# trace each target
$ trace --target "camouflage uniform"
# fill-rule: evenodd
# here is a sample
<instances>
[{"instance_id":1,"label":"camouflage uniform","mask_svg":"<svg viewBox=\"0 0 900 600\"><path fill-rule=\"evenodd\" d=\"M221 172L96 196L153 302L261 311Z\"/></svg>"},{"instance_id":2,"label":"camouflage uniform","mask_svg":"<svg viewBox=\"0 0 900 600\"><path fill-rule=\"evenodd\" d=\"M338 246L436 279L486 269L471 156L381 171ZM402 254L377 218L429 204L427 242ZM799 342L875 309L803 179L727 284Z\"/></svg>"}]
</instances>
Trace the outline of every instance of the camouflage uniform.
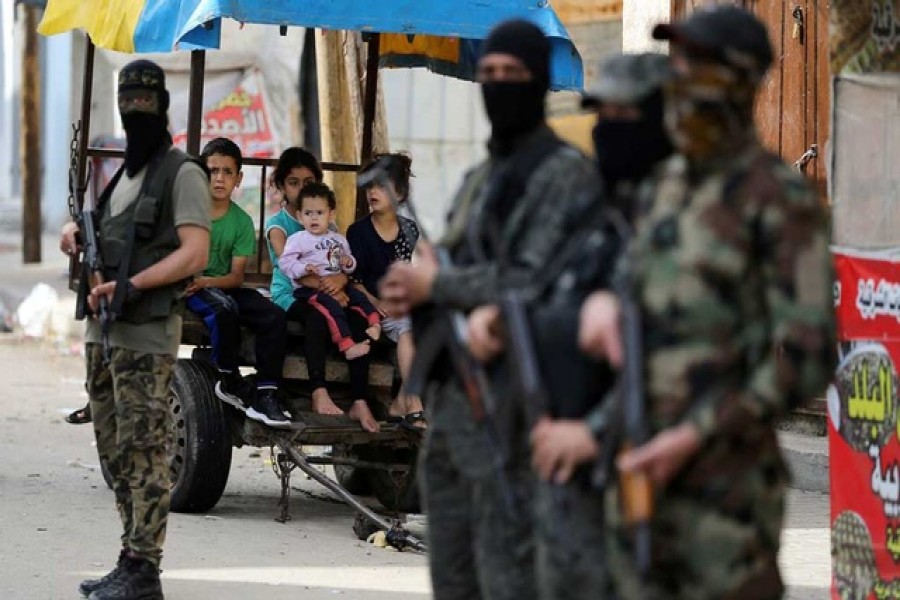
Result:
<instances>
[{"instance_id":1,"label":"camouflage uniform","mask_svg":"<svg viewBox=\"0 0 900 600\"><path fill-rule=\"evenodd\" d=\"M627 119L602 116L594 131L597 162L608 197L603 200L609 219L609 207L630 214L636 187L672 150L662 126L662 85L669 72L666 55L646 53L617 55L606 59L600 66L598 79L582 99L583 108L595 108L606 101L639 109L640 117ZM537 490L536 533L538 556L537 572L541 597L547 600L593 600L606 597L608 583L604 519L603 492L590 482L590 466L584 465L564 486L541 481ZM590 371L589 378L558 366L558 378L570 378L579 389L561 385L552 386L546 373L544 382L550 396L550 418L582 420L606 398L615 379L608 365L592 361L577 351L575 342L582 304L592 291L611 288L616 259L623 248L621 234L606 220L586 228L587 237L577 243L578 253L560 273L542 304L543 311L554 305L561 314L550 326L536 329L535 334L548 353L564 353L566 363L583 362ZM565 328L564 322L571 323L570 341L565 347L550 330ZM550 356L543 356L541 362L548 365L555 363ZM628 161L624 169L621 160Z\"/></svg>"},{"instance_id":2,"label":"camouflage uniform","mask_svg":"<svg viewBox=\"0 0 900 600\"><path fill-rule=\"evenodd\" d=\"M678 156L670 160L656 180L649 207L639 216L633 250L636 293L643 315L647 399L652 433L684 423L695 424L703 439L700 450L664 489L657 490L652 525L652 566L649 579L643 582L632 566L628 531L622 522L617 488L610 489L606 497L608 522L611 527L610 568L619 598L777 598L784 590L776 563L788 475L775 435L775 420L790 407L822 390L829 377L832 330L826 218L822 206L802 179L774 156L763 150L752 134L739 153L699 164Z\"/></svg>"},{"instance_id":3,"label":"camouflage uniform","mask_svg":"<svg viewBox=\"0 0 900 600\"><path fill-rule=\"evenodd\" d=\"M87 384L99 457L109 470L123 527L122 546L133 555L147 560L159 568L169 506L169 467L166 441L171 425L167 396L181 334L183 302L179 300L172 303L168 316L143 322L131 322L122 317L111 324L109 334L111 352L109 365L103 365L100 322L93 318L86 323ZM175 228L189 225L209 230L209 181L200 166L191 161L179 166L171 193L171 201ZM107 206L109 215L121 214L133 204L143 181L143 174L129 179L124 174L110 194ZM127 300L124 305L126 311L133 304Z\"/></svg>"},{"instance_id":4,"label":"camouflage uniform","mask_svg":"<svg viewBox=\"0 0 900 600\"><path fill-rule=\"evenodd\" d=\"M104 367L102 346L90 342L87 346L87 380L98 453L112 476L116 503L123 525L122 546L158 565L165 536L169 504L169 475L166 439L169 415L166 398L175 358L171 355L142 353L122 348L112 348L110 364Z\"/></svg>"},{"instance_id":5,"label":"camouflage uniform","mask_svg":"<svg viewBox=\"0 0 900 600\"><path fill-rule=\"evenodd\" d=\"M500 406L508 456L506 476L517 500L514 515L506 509L489 456L491 450L481 429L473 422L470 406L457 378L448 372L433 378L426 392L430 423L421 459L421 483L429 521L429 554L435 598L439 600L506 599L535 598L534 549L531 514L534 485L530 470L527 432L520 425L519 409L508 391L509 376L502 372L493 373L494 393ZM453 204L448 232L442 243L452 254L458 267L441 270L433 286L432 299L436 305L466 311L498 301L501 287L526 285L553 261L583 212L593 204L599 182L590 163L577 151L556 141L553 151L541 157L525 182L514 182L522 188L509 214L500 222L500 235L507 248L510 267L501 274L496 259L476 263L469 257L464 231L468 222L486 224L497 217L489 216L484 191L493 175L521 157L518 152L507 158L492 158L470 172ZM556 137L543 126L520 143L521 153Z\"/></svg>"},{"instance_id":6,"label":"camouflage uniform","mask_svg":"<svg viewBox=\"0 0 900 600\"><path fill-rule=\"evenodd\" d=\"M793 406L824 391L833 367L834 341L827 218L823 205L797 173L760 146L753 124L753 98L774 56L765 25L745 9L721 6L696 11L683 22L656 26L653 36L672 41L674 79L666 85L666 126L679 153L664 164L639 200L635 236L629 252L636 300L643 320L644 387L650 435L688 425L699 435L699 447L665 486L655 490L649 577L642 579L635 569L631 536L623 521L618 485L609 488L606 498L610 569L618 599L764 599L781 597L783 590L777 559L788 475L775 435L776 420Z\"/></svg>"}]
</instances>

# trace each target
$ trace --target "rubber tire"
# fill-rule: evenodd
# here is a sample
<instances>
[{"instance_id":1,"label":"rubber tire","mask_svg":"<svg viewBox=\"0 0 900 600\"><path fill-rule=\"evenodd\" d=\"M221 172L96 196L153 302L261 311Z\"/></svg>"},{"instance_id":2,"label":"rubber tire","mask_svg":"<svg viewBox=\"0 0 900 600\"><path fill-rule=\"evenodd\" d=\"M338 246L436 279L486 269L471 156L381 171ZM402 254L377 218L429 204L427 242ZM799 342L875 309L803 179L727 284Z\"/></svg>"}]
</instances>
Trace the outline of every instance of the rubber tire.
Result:
<instances>
[{"instance_id":1,"label":"rubber tire","mask_svg":"<svg viewBox=\"0 0 900 600\"><path fill-rule=\"evenodd\" d=\"M376 469L369 469L365 471L373 496L388 510L407 513L418 513L421 509L419 490L417 482L418 447L408 448L370 447L360 454L366 460L396 464L408 464L409 470L404 474L394 474L384 470Z\"/></svg>"},{"instance_id":2,"label":"rubber tire","mask_svg":"<svg viewBox=\"0 0 900 600\"><path fill-rule=\"evenodd\" d=\"M333 465L337 482L345 489L352 494L357 495L368 495L372 493L367 474L371 470L345 465ZM332 446L332 453L334 457L359 459L357 452L358 446L341 445Z\"/></svg>"},{"instance_id":3,"label":"rubber tire","mask_svg":"<svg viewBox=\"0 0 900 600\"><path fill-rule=\"evenodd\" d=\"M196 360L179 359L176 363L168 398L173 424L172 436L170 440L170 465L171 483L170 510L174 512L191 513L206 512L215 506L223 494L230 470L232 454L231 434L223 403L215 395L215 374L210 364Z\"/></svg>"}]
</instances>

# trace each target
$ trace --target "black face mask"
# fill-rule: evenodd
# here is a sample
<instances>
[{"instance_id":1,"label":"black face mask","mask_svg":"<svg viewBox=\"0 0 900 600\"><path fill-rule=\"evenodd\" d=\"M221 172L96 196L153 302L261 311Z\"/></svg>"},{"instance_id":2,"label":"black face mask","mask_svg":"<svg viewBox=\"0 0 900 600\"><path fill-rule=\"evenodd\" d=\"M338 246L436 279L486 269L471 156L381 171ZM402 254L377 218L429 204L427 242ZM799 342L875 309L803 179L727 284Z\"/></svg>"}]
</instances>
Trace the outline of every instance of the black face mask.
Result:
<instances>
[{"instance_id":1,"label":"black face mask","mask_svg":"<svg viewBox=\"0 0 900 600\"><path fill-rule=\"evenodd\" d=\"M593 130L593 141L595 146L597 166L607 187L611 189L623 181L636 182L647 176L657 163L671 154L673 149L665 130L662 117L662 96L642 105L643 118L635 121L625 120L601 120Z\"/></svg>"},{"instance_id":2,"label":"black face mask","mask_svg":"<svg viewBox=\"0 0 900 600\"><path fill-rule=\"evenodd\" d=\"M166 116L137 112L122 115L122 123L126 133L127 142L124 161L127 175L132 177L139 172L164 145L170 145L172 141L167 128Z\"/></svg>"},{"instance_id":3,"label":"black face mask","mask_svg":"<svg viewBox=\"0 0 900 600\"><path fill-rule=\"evenodd\" d=\"M502 145L521 134L532 131L545 120L545 86L535 81L528 82L486 82L481 85L485 109L492 126L492 140Z\"/></svg>"}]
</instances>

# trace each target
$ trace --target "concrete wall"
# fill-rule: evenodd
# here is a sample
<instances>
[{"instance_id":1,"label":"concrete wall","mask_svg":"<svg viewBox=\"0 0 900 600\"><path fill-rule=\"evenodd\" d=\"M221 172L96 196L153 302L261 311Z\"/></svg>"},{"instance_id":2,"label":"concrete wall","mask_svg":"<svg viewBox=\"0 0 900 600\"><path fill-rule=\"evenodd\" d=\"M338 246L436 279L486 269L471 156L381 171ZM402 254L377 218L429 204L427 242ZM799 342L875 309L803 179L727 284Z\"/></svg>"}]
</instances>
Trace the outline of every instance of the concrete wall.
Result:
<instances>
[{"instance_id":1,"label":"concrete wall","mask_svg":"<svg viewBox=\"0 0 900 600\"><path fill-rule=\"evenodd\" d=\"M442 231L446 212L465 171L486 155L485 143L489 136L490 130L483 109L479 86L471 83L436 75L423 69L382 70L390 145L391 151L406 150L413 158L412 196L426 232L430 235L437 235Z\"/></svg>"},{"instance_id":2,"label":"concrete wall","mask_svg":"<svg viewBox=\"0 0 900 600\"><path fill-rule=\"evenodd\" d=\"M671 15L671 7L670 0L625 0L623 7L623 51L628 52L659 51L663 52L667 51L667 44L652 40L651 32L654 25L661 22L667 22Z\"/></svg>"},{"instance_id":3,"label":"concrete wall","mask_svg":"<svg viewBox=\"0 0 900 600\"><path fill-rule=\"evenodd\" d=\"M18 155L15 133L17 129L14 109L15 97L15 67L16 45L14 41L14 8L12 2L0 2L0 200L10 198L14 193L13 176Z\"/></svg>"},{"instance_id":4,"label":"concrete wall","mask_svg":"<svg viewBox=\"0 0 900 600\"><path fill-rule=\"evenodd\" d=\"M42 192L42 215L45 231L57 231L68 218L67 196L68 192L68 176L70 157L71 121L70 108L72 93L72 33L67 33L41 39L44 46L42 66L42 118L41 140L43 163Z\"/></svg>"}]
</instances>

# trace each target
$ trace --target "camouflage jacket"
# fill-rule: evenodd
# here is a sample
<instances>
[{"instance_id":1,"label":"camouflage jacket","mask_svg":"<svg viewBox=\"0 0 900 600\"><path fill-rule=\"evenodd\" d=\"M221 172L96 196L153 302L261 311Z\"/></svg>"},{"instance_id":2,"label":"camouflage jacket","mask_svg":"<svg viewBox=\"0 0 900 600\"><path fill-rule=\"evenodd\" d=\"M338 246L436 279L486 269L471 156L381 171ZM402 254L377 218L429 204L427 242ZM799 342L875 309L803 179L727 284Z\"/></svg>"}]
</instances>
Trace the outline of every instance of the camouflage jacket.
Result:
<instances>
[{"instance_id":1,"label":"camouflage jacket","mask_svg":"<svg viewBox=\"0 0 900 600\"><path fill-rule=\"evenodd\" d=\"M754 142L735 157L699 174L692 174L684 157L670 158L656 179L650 206L640 208L633 250L636 291L643 312L647 395L651 405L654 431L688 420L696 425L703 436L739 435L754 423L772 424L773 419L800 402L823 392L832 374L834 342L831 265L825 209L798 174Z\"/></svg>"},{"instance_id":2,"label":"camouflage jacket","mask_svg":"<svg viewBox=\"0 0 900 600\"><path fill-rule=\"evenodd\" d=\"M834 369L832 278L826 210L799 175L753 140L735 155L720 157L708 165L691 164L679 155L664 163L642 195L629 257L644 328L644 379L651 434L686 423L695 425L703 437L700 449L664 488L657 489L652 525L653 562L649 576L640 576L634 568L618 485L612 485L605 495L607 525L612 533L609 558L617 595L624 598L780 597L782 588L776 562L788 474L775 437L775 420L793 406L824 391Z\"/></svg>"}]
</instances>

